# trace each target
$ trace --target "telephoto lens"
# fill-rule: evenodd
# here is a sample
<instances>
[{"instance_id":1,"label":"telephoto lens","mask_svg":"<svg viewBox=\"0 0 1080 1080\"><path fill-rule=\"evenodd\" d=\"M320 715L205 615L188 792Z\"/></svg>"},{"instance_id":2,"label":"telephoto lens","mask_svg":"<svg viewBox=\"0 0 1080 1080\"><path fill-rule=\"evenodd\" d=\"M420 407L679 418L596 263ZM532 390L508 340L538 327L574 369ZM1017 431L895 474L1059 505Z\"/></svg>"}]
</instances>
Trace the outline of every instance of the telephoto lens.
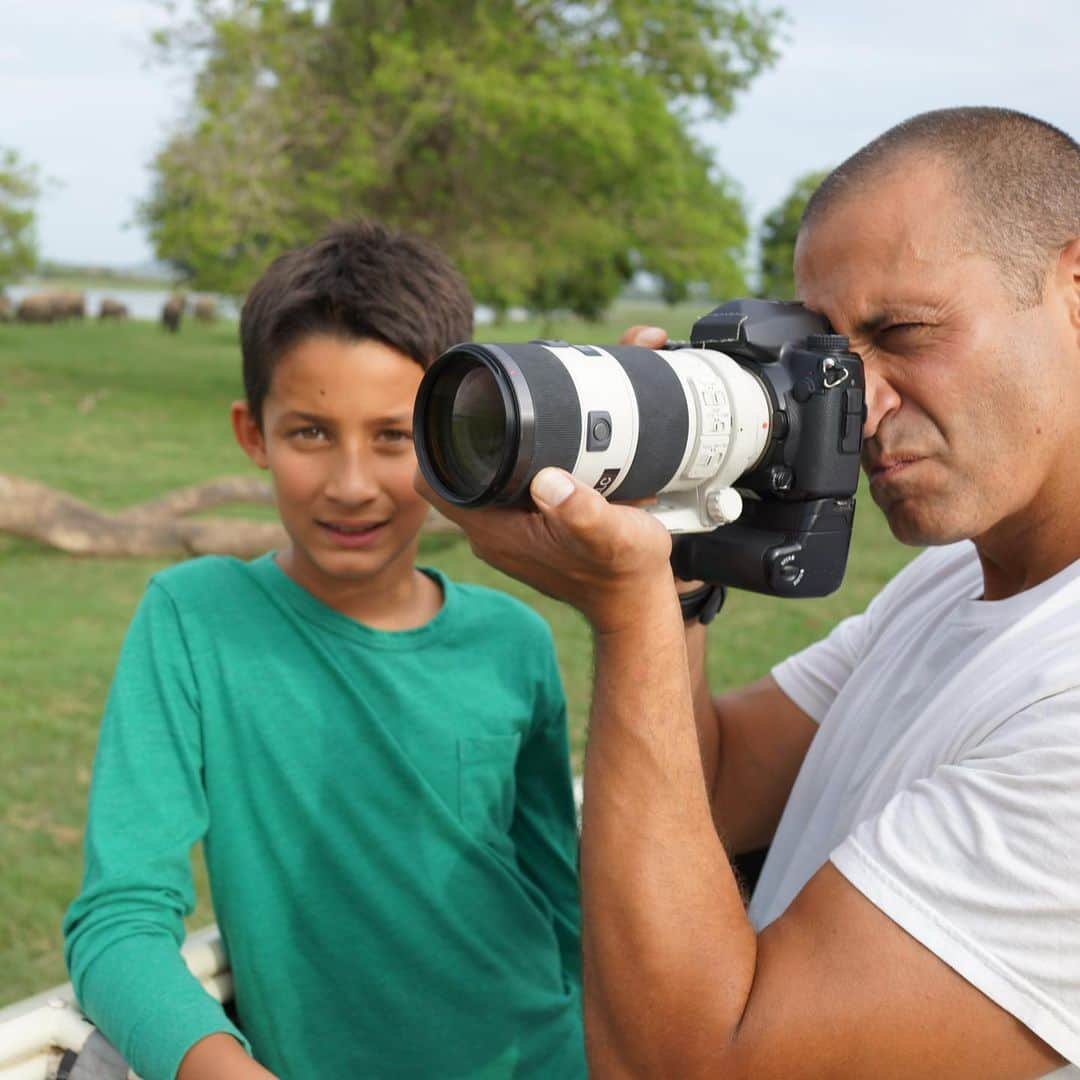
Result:
<instances>
[{"instance_id":1,"label":"telephoto lens","mask_svg":"<svg viewBox=\"0 0 1080 1080\"><path fill-rule=\"evenodd\" d=\"M525 344L462 344L438 357L422 379L415 410L414 433L420 469L435 492L449 503L467 507L529 504L528 487L538 470L558 465L610 498L623 501L660 496L657 513L672 532L708 530L737 518L743 504L734 483L761 460L769 443L774 405L760 378L720 351L702 348L651 349L634 346L573 345L559 341L536 341Z\"/></svg>"}]
</instances>

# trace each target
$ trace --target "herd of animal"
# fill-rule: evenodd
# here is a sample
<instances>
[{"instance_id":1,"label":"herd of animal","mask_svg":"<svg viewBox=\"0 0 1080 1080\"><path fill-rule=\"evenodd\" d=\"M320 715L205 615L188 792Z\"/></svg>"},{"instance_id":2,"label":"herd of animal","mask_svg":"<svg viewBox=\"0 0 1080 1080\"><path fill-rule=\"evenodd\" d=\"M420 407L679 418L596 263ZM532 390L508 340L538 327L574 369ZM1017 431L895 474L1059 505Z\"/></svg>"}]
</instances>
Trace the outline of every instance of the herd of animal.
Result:
<instances>
[{"instance_id":1,"label":"herd of animal","mask_svg":"<svg viewBox=\"0 0 1080 1080\"><path fill-rule=\"evenodd\" d=\"M19 322L45 324L87 318L89 314L84 292L69 290L49 290L27 294L15 305L0 291L0 322L15 320ZM216 301L210 297L189 298L178 293L169 296L162 305L160 320L164 329L176 333L179 329L185 312L189 311L195 320L211 323L217 316ZM114 299L105 297L100 301L97 317L102 320L126 320L130 314L126 305Z\"/></svg>"}]
</instances>

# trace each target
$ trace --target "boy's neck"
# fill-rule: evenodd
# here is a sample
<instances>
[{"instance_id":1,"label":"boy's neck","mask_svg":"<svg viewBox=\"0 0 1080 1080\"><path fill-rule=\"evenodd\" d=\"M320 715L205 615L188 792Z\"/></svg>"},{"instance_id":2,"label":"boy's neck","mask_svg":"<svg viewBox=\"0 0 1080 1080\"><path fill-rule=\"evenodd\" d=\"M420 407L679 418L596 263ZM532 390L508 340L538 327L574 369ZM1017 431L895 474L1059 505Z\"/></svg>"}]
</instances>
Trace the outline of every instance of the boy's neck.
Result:
<instances>
[{"instance_id":1,"label":"boy's neck","mask_svg":"<svg viewBox=\"0 0 1080 1080\"><path fill-rule=\"evenodd\" d=\"M290 548L276 554L275 561L285 574L324 604L364 625L377 630L397 631L417 628L426 624L439 612L443 602L442 590L437 582L417 569L411 561L396 574L382 574L375 580L357 580L327 579L311 572Z\"/></svg>"}]
</instances>

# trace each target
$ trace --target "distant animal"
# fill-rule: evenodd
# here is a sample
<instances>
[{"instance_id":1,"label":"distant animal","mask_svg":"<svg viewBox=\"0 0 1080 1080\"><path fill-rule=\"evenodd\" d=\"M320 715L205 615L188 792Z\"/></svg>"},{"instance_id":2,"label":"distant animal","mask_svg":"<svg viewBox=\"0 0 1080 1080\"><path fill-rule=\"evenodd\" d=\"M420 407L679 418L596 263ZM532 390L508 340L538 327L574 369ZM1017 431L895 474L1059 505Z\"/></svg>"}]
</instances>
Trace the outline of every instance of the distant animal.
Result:
<instances>
[{"instance_id":1,"label":"distant animal","mask_svg":"<svg viewBox=\"0 0 1080 1080\"><path fill-rule=\"evenodd\" d=\"M182 317L186 304L186 298L179 294L174 294L167 299L162 307L161 320L163 327L172 333L176 333L179 329Z\"/></svg>"},{"instance_id":2,"label":"distant animal","mask_svg":"<svg viewBox=\"0 0 1080 1080\"><path fill-rule=\"evenodd\" d=\"M58 319L62 320L72 318L83 319L86 315L86 299L84 293L73 290L65 290L52 293L54 308Z\"/></svg>"},{"instance_id":3,"label":"distant animal","mask_svg":"<svg viewBox=\"0 0 1080 1080\"><path fill-rule=\"evenodd\" d=\"M199 321L206 322L211 322L215 320L217 312L216 309L216 301L211 297L199 297L194 300L192 307L192 313L194 318Z\"/></svg>"},{"instance_id":4,"label":"distant animal","mask_svg":"<svg viewBox=\"0 0 1080 1080\"><path fill-rule=\"evenodd\" d=\"M111 319L123 320L129 318L129 311L127 306L120 302L110 298L103 298L100 303L98 318L102 320Z\"/></svg>"},{"instance_id":5,"label":"distant animal","mask_svg":"<svg viewBox=\"0 0 1080 1080\"><path fill-rule=\"evenodd\" d=\"M13 309L10 301L4 293L0 292L0 322L7 322L11 320L13 316Z\"/></svg>"},{"instance_id":6,"label":"distant animal","mask_svg":"<svg viewBox=\"0 0 1080 1080\"><path fill-rule=\"evenodd\" d=\"M43 292L28 294L18 304L16 310L16 321L27 323L51 323L58 320L54 294Z\"/></svg>"},{"instance_id":7,"label":"distant animal","mask_svg":"<svg viewBox=\"0 0 1080 1080\"><path fill-rule=\"evenodd\" d=\"M16 310L16 319L21 322L36 323L51 323L68 319L85 317L86 310L85 295L77 291L45 291L27 295L20 302Z\"/></svg>"}]
</instances>

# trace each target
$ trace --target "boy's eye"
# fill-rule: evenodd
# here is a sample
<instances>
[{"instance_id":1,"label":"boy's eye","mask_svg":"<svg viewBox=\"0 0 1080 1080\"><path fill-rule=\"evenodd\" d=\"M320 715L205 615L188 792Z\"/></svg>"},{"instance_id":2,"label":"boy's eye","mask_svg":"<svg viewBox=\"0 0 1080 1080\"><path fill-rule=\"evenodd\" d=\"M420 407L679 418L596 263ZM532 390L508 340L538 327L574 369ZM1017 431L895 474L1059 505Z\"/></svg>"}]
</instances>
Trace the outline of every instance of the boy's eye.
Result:
<instances>
[{"instance_id":1,"label":"boy's eye","mask_svg":"<svg viewBox=\"0 0 1080 1080\"><path fill-rule=\"evenodd\" d=\"M412 432L402 429L387 429L379 433L379 437L382 441L392 443L400 443L412 440Z\"/></svg>"},{"instance_id":2,"label":"boy's eye","mask_svg":"<svg viewBox=\"0 0 1080 1080\"><path fill-rule=\"evenodd\" d=\"M315 425L308 425L293 429L289 434L291 438L304 442L316 441L325 437L325 430Z\"/></svg>"}]
</instances>

